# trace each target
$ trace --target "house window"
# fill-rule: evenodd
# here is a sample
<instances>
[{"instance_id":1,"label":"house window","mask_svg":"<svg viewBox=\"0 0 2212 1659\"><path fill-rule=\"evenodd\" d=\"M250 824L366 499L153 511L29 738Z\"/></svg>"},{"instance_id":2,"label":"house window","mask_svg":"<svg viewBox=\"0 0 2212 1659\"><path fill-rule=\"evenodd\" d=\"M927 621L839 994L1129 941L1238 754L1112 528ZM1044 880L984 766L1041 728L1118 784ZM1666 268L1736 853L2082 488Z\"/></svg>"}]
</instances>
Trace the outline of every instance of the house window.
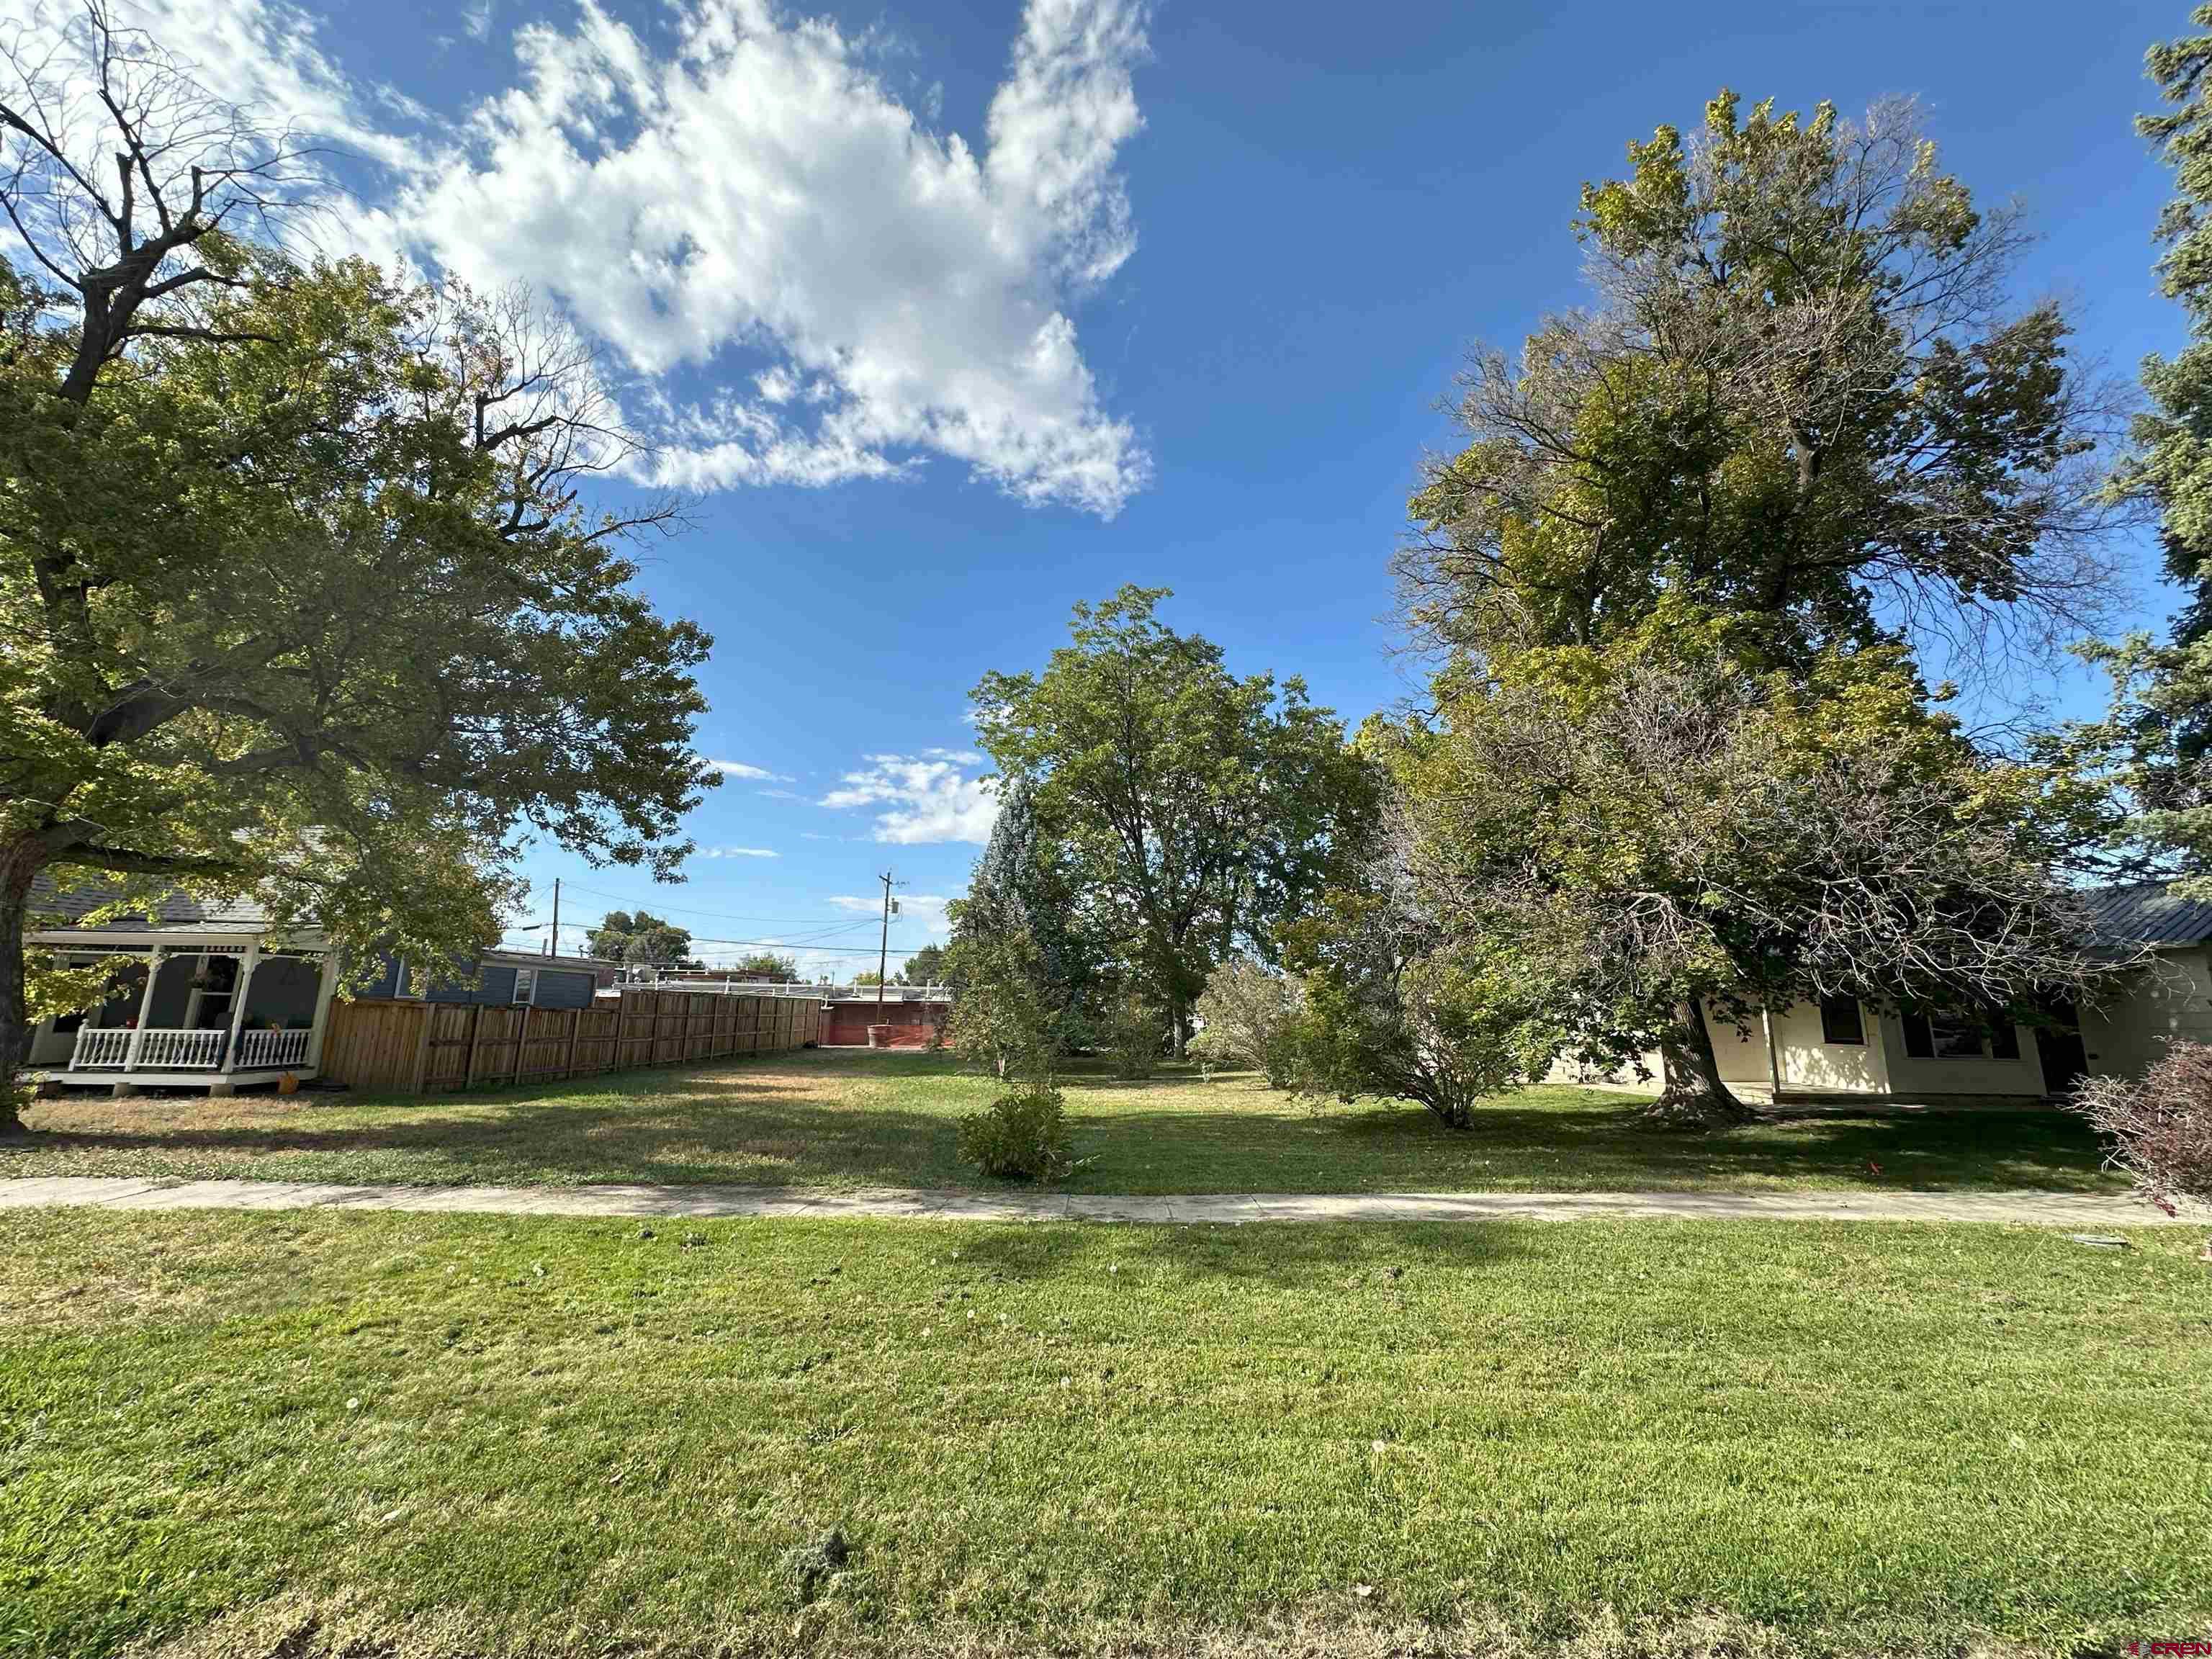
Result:
<instances>
[{"instance_id":1,"label":"house window","mask_svg":"<svg viewBox=\"0 0 2212 1659\"><path fill-rule=\"evenodd\" d=\"M1821 998L1820 1005L1823 1042L1827 1045L1864 1046L1865 1037L1862 1012L1857 999L1850 997L1832 996Z\"/></svg>"},{"instance_id":2,"label":"house window","mask_svg":"<svg viewBox=\"0 0 2212 1659\"><path fill-rule=\"evenodd\" d=\"M1984 1031L1978 1024L1951 1020L1930 1020L1930 1030L1935 1058L1981 1058L1984 1054Z\"/></svg>"},{"instance_id":3,"label":"house window","mask_svg":"<svg viewBox=\"0 0 2212 1659\"><path fill-rule=\"evenodd\" d=\"M1955 1015L1932 1018L1906 1012L1901 1019L1907 1055L1914 1058L2018 1060L2022 1057L2016 1025L2000 1013L1982 1020L1966 1019Z\"/></svg>"},{"instance_id":4,"label":"house window","mask_svg":"<svg viewBox=\"0 0 2212 1659\"><path fill-rule=\"evenodd\" d=\"M534 994L538 970L533 968L517 968L512 1000L515 1004L529 1004L534 1002Z\"/></svg>"}]
</instances>

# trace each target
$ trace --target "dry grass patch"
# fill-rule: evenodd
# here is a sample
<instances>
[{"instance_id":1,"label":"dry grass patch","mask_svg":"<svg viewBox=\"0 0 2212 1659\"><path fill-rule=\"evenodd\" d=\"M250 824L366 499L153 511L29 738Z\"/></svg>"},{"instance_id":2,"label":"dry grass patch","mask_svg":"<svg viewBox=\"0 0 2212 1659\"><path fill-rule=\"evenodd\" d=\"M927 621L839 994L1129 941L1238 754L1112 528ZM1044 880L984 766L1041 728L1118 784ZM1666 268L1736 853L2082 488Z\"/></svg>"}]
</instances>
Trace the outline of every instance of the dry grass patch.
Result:
<instances>
[{"instance_id":1,"label":"dry grass patch","mask_svg":"<svg viewBox=\"0 0 2212 1659\"><path fill-rule=\"evenodd\" d=\"M1662 1620L1625 1620L1610 1608L1595 1609L1549 1630L1492 1612L1420 1623L1378 1615L1349 1596L1261 1619L1238 1629L1210 1628L1194 1619L1158 1624L1094 1620L1058 1629L1045 1639L970 1629L889 1632L859 1623L836 1607L805 1607L785 1626L763 1630L741 1624L674 1642L652 1631L625 1633L619 1650L641 1659L730 1659L730 1656L840 1656L842 1659L1804 1659L1824 1651L1778 1629L1717 1612ZM553 1627L525 1644L486 1648L483 1631L465 1618L434 1613L398 1626L370 1609L343 1601L325 1603L287 1595L175 1638L132 1644L129 1659L568 1659L575 1651L574 1629ZM1953 1650L1965 1659L2029 1659L2033 1650L1970 1632Z\"/></svg>"},{"instance_id":2,"label":"dry grass patch","mask_svg":"<svg viewBox=\"0 0 2212 1659\"><path fill-rule=\"evenodd\" d=\"M956 1151L957 1121L990 1101L996 1088L940 1055L820 1051L707 1067L643 1072L533 1089L406 1100L358 1098L346 1094L114 1100L94 1095L40 1103L29 1119L40 1134L28 1146L0 1149L0 1174L158 1176L432 1184L735 1183L830 1188L975 1185ZM1615 1093L1555 1087L1524 1091L1486 1107L1471 1130L1450 1132L1416 1107L1313 1105L1267 1090L1249 1076L1201 1079L1178 1067L1146 1082L1122 1083L1079 1067L1066 1091L1075 1153L1086 1162L1072 1186L1088 1192L1340 1192L1644 1188L2027 1188L2089 1192L2118 1188L2087 1127L2065 1113L1933 1113L1916 1117L1825 1117L1763 1122L1707 1135L1653 1135L1637 1123L1638 1100Z\"/></svg>"}]
</instances>

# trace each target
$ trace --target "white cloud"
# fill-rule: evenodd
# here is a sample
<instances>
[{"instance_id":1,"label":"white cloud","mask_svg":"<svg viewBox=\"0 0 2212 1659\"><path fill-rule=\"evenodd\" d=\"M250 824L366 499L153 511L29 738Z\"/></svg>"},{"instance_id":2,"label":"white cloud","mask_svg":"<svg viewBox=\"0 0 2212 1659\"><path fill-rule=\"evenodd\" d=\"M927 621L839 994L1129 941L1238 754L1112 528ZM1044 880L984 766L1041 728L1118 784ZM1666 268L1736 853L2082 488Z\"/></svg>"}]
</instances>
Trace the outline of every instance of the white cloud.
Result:
<instances>
[{"instance_id":1,"label":"white cloud","mask_svg":"<svg viewBox=\"0 0 2212 1659\"><path fill-rule=\"evenodd\" d=\"M1136 239L1117 158L1142 125L1133 71L1146 52L1145 0L1029 0L978 150L962 134L938 130L937 93L913 74L896 90L878 67L908 48L881 27L848 34L833 20L777 11L769 0L672 0L645 35L587 0L562 25L533 21L512 32L515 80L462 117L425 110L397 88L354 79L318 45L316 15L287 0L118 0L118 14L192 59L213 90L377 165L381 185L326 218L323 240L387 260L416 257L489 288L526 279L613 347L635 379L623 391L631 417L657 441L656 480L689 489L895 477L946 458L1026 504L1065 503L1110 517L1149 478L1150 461L1132 425L1107 410L1070 313L1131 257ZM78 13L73 0L0 0L0 15L48 34ZM494 33L493 0L471 0L459 21L477 39Z\"/></svg>"},{"instance_id":2,"label":"white cloud","mask_svg":"<svg viewBox=\"0 0 2212 1659\"><path fill-rule=\"evenodd\" d=\"M962 842L987 843L997 810L995 781L969 775L965 769L981 763L982 757L969 751L930 749L917 756L874 755L865 769L844 774L840 787L823 797L819 805L834 809L877 807L872 838L878 842L906 844Z\"/></svg>"},{"instance_id":3,"label":"white cloud","mask_svg":"<svg viewBox=\"0 0 2212 1659\"><path fill-rule=\"evenodd\" d=\"M714 846L696 848L692 856L711 860L737 858L775 859L781 856L780 853L773 849L730 846Z\"/></svg>"},{"instance_id":4,"label":"white cloud","mask_svg":"<svg viewBox=\"0 0 2212 1659\"><path fill-rule=\"evenodd\" d=\"M1131 425L1106 413L1068 310L1127 261L1136 242L1116 156L1141 125L1132 75L1146 46L1140 0L1030 0L978 154L960 134L934 131L926 91L913 108L877 73L879 39L845 34L833 21L778 14L763 0L678 0L671 48L662 52L589 0L569 27L532 24L515 33L519 82L476 110L456 155L404 193L403 213L438 261L477 281L522 276L556 295L645 376L702 366L715 389L660 399L660 481L689 488L896 477L932 454L951 459L1024 502L1063 501L1110 516L1146 479L1150 465Z\"/></svg>"},{"instance_id":5,"label":"white cloud","mask_svg":"<svg viewBox=\"0 0 2212 1659\"><path fill-rule=\"evenodd\" d=\"M707 768L725 775L743 780L788 783L796 781L791 775L779 774L755 765L734 761L716 759L706 762Z\"/></svg>"},{"instance_id":6,"label":"white cloud","mask_svg":"<svg viewBox=\"0 0 2212 1659\"><path fill-rule=\"evenodd\" d=\"M106 9L118 31L142 32L219 102L246 111L248 123L229 155L251 162L266 159L269 143L282 140L289 155L271 195L297 208L243 228L276 234L299 250L362 253L388 265L404 263L405 255L388 204L355 199L337 187L368 162L386 186L404 189L433 164L432 149L392 130L393 120L416 125L429 113L394 85L356 80L322 51L316 41L317 18L287 0L116 0ZM21 62L64 78L62 100L51 106L69 129L64 139L94 178L111 178L108 131L90 102L96 90L83 70L91 23L82 0L0 0L0 39ZM218 164L228 147L194 104L175 100L155 107L148 134L158 143L192 135L167 161L173 199L189 164ZM12 158L0 142L0 173ZM126 58L136 46L126 33Z\"/></svg>"}]
</instances>

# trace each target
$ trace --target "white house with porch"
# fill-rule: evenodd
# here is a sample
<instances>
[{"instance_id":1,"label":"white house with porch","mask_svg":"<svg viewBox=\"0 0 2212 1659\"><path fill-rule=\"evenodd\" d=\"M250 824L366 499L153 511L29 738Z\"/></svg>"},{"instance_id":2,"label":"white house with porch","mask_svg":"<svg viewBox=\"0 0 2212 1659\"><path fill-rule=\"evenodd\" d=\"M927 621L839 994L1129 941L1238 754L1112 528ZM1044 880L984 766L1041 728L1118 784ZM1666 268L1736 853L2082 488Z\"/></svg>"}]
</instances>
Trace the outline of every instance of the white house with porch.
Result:
<instances>
[{"instance_id":1,"label":"white house with porch","mask_svg":"<svg viewBox=\"0 0 2212 1659\"><path fill-rule=\"evenodd\" d=\"M309 932L269 943L267 915L249 901L210 909L180 894L167 896L148 915L88 926L81 918L113 898L113 891L93 887L61 891L41 881L31 893L29 946L52 951L68 966L106 964L111 969L111 994L88 1012L43 1021L33 1034L27 1069L34 1085L107 1086L118 1095L153 1087L191 1087L226 1095L239 1087L315 1076L338 978L338 964L321 934Z\"/></svg>"}]
</instances>

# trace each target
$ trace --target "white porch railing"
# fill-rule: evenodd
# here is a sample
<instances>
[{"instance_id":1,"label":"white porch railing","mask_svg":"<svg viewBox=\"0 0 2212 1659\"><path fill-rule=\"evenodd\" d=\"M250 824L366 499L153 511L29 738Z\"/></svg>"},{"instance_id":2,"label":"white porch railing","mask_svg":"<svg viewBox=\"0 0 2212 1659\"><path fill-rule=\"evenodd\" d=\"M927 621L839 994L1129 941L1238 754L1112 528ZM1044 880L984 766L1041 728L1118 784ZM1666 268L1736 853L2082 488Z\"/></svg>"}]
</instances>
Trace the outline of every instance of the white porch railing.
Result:
<instances>
[{"instance_id":1,"label":"white porch railing","mask_svg":"<svg viewBox=\"0 0 2212 1659\"><path fill-rule=\"evenodd\" d=\"M256 1070L305 1066L312 1032L306 1029L249 1030L241 1031L233 1070Z\"/></svg>"},{"instance_id":2,"label":"white porch railing","mask_svg":"<svg viewBox=\"0 0 2212 1659\"><path fill-rule=\"evenodd\" d=\"M227 1034L224 1030L151 1028L139 1030L139 1040L131 1062L134 1070L162 1070L215 1069L220 1065Z\"/></svg>"},{"instance_id":3,"label":"white porch railing","mask_svg":"<svg viewBox=\"0 0 2212 1659\"><path fill-rule=\"evenodd\" d=\"M79 1028L70 1062L70 1070L105 1067L122 1068L127 1060L133 1030L126 1028Z\"/></svg>"},{"instance_id":4,"label":"white porch railing","mask_svg":"<svg viewBox=\"0 0 2212 1659\"><path fill-rule=\"evenodd\" d=\"M147 1071L216 1070L221 1064L227 1032L218 1030L100 1028L79 1030L70 1069L125 1069Z\"/></svg>"}]
</instances>

